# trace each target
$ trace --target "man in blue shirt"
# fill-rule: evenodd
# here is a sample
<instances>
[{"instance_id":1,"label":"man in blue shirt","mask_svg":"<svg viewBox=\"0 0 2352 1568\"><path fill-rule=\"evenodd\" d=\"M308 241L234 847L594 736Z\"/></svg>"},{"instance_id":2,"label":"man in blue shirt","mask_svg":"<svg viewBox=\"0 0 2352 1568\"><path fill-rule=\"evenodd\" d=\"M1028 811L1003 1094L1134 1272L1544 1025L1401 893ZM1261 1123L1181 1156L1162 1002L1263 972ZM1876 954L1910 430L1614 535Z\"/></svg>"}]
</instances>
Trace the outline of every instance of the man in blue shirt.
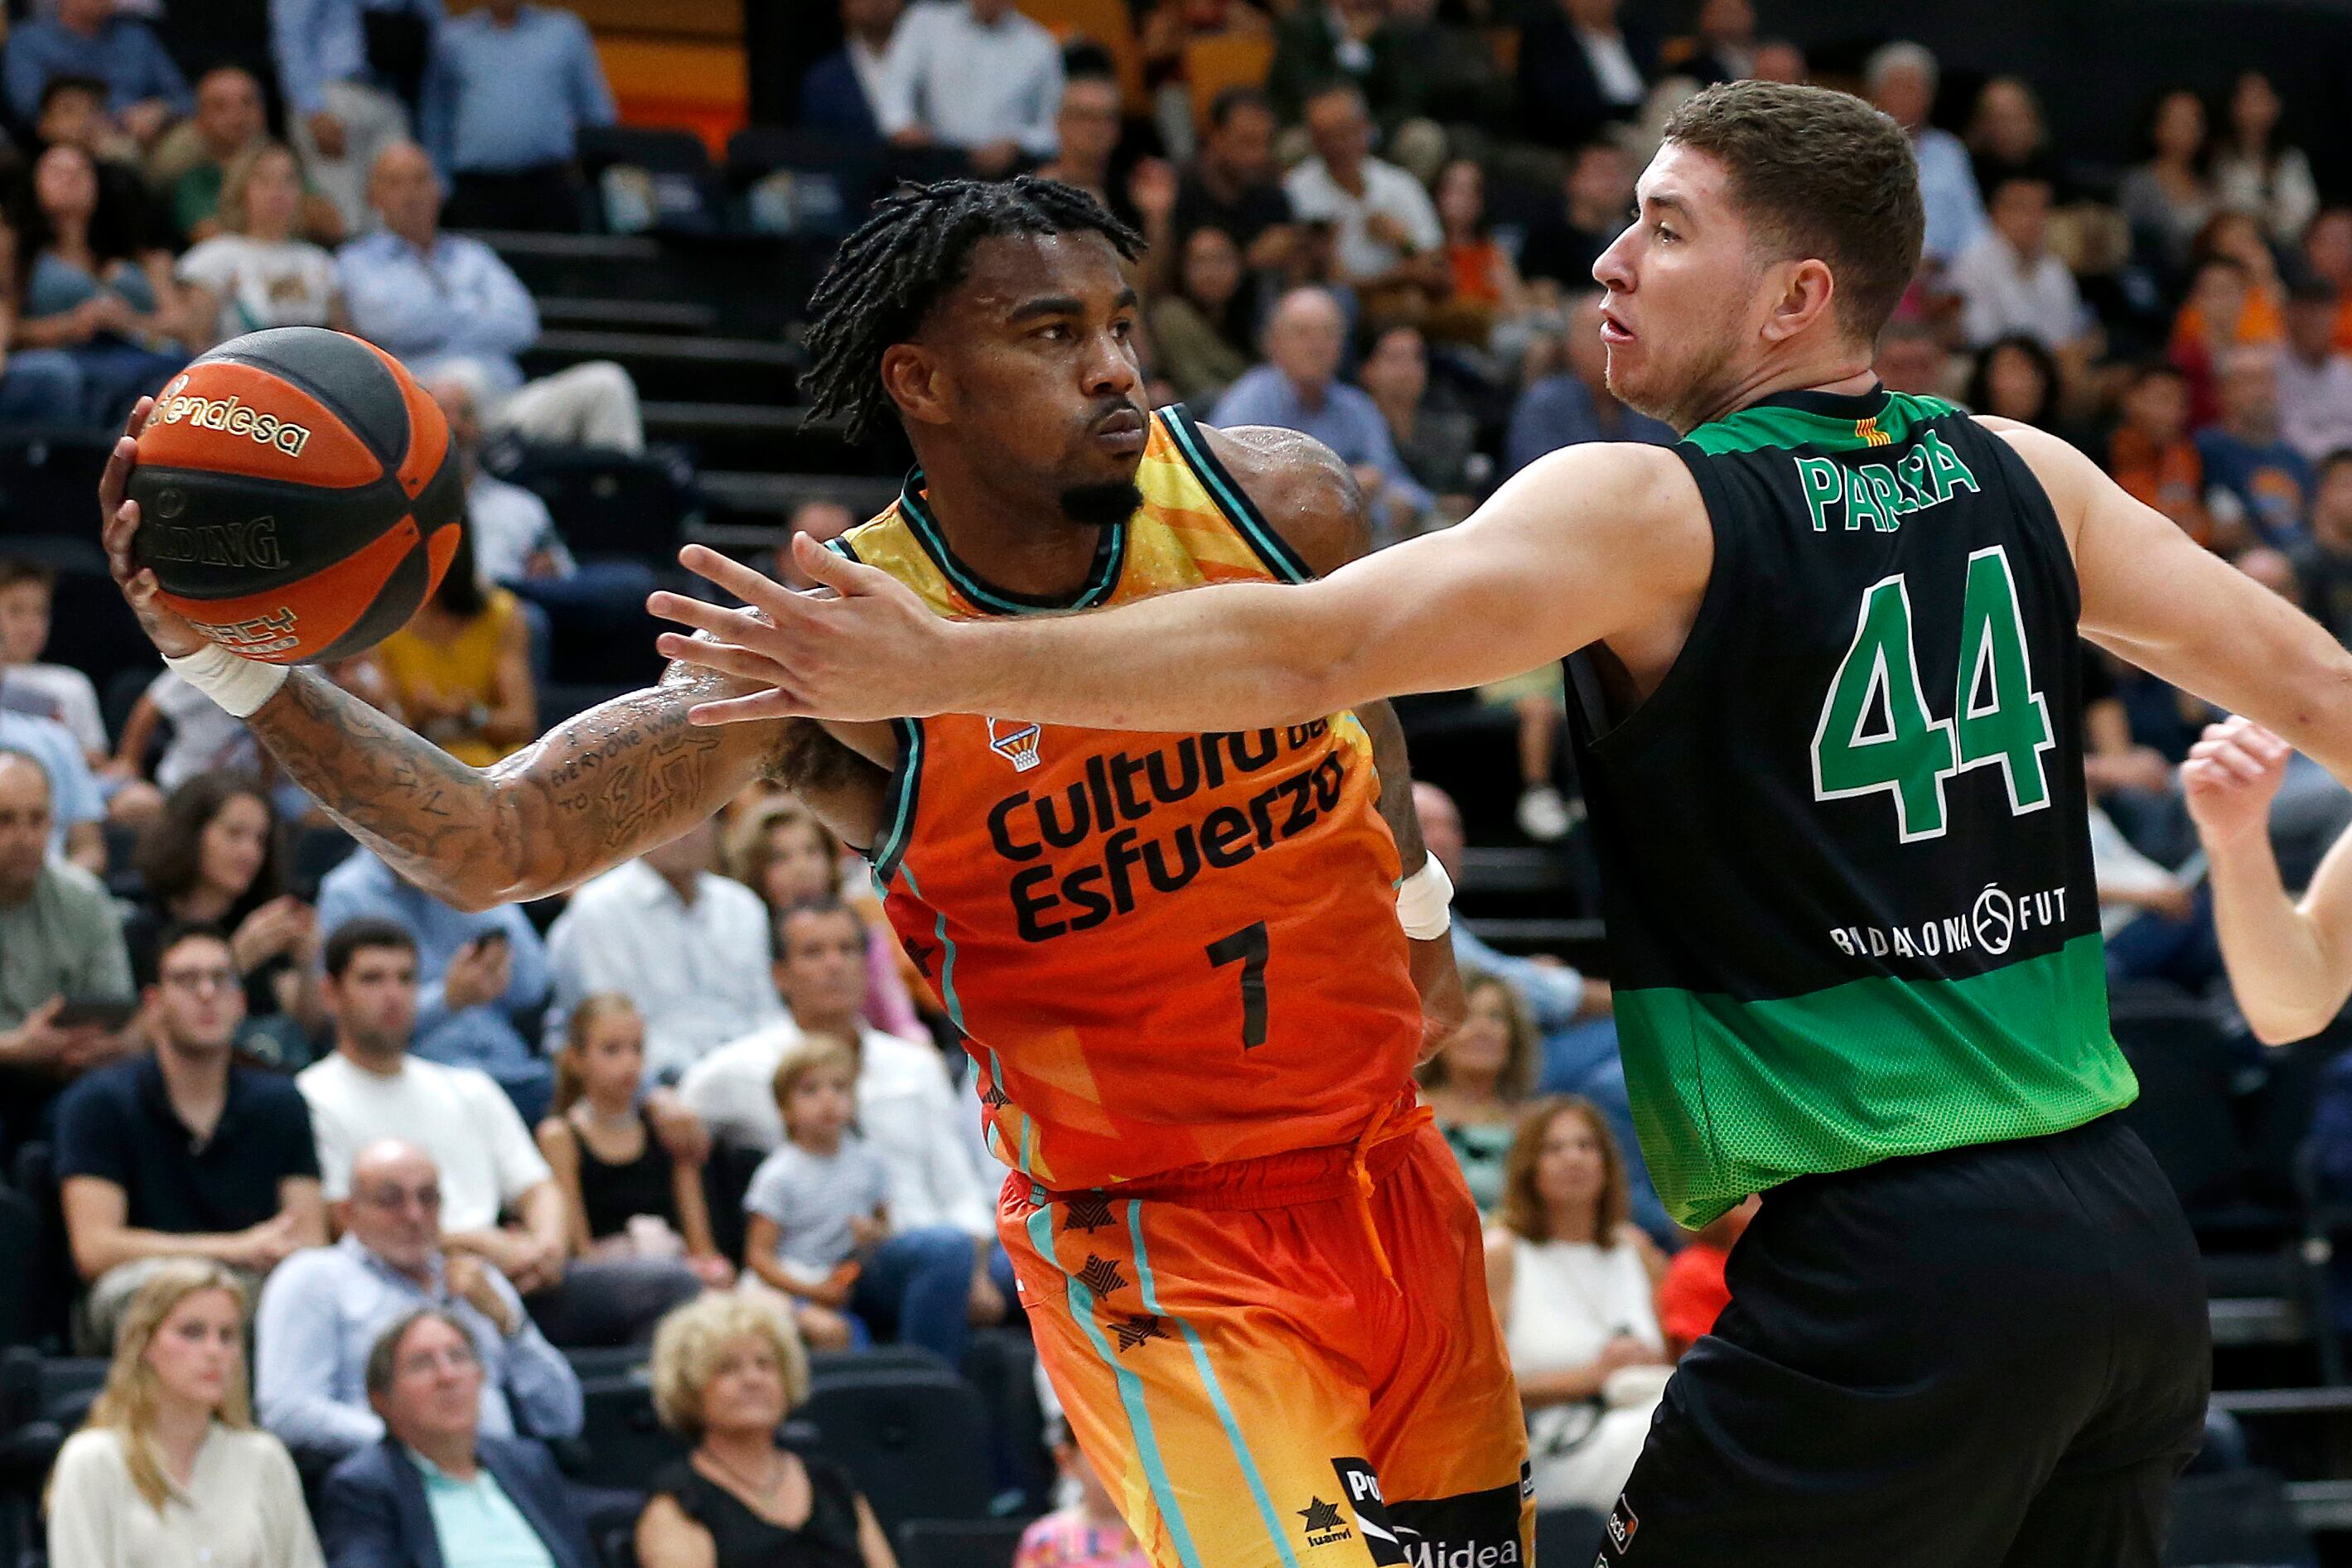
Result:
<instances>
[{"instance_id":1,"label":"man in blue shirt","mask_svg":"<svg viewBox=\"0 0 2352 1568\"><path fill-rule=\"evenodd\" d=\"M366 226L368 174L383 148L409 134L408 115L401 92L415 89L410 72L421 73L431 55L431 39L443 22L442 0L269 0L272 50L288 110L287 128L310 182L341 212L346 232L358 233Z\"/></svg>"},{"instance_id":2,"label":"man in blue shirt","mask_svg":"<svg viewBox=\"0 0 2352 1568\"><path fill-rule=\"evenodd\" d=\"M2282 434L2274 352L2271 348L2249 345L2225 350L2217 365L2217 392L2221 412L2221 422L2200 432L2195 439L2208 488L2208 505L2219 531L2242 528L2255 540L2294 554L2305 540L2312 482L2309 463Z\"/></svg>"},{"instance_id":3,"label":"man in blue shirt","mask_svg":"<svg viewBox=\"0 0 2352 1568\"><path fill-rule=\"evenodd\" d=\"M106 84L109 111L142 147L152 144L172 122L192 111L194 103L183 73L145 24L115 15L115 0L60 0L54 18L35 17L19 24L9 36L5 51L5 81L10 108L22 123L30 124L37 118L43 89L53 77L86 77Z\"/></svg>"},{"instance_id":4,"label":"man in blue shirt","mask_svg":"<svg viewBox=\"0 0 2352 1568\"><path fill-rule=\"evenodd\" d=\"M1917 43L1895 42L1881 47L1865 63L1865 82L1871 101L1897 122L1913 141L1926 222L1921 254L1926 264L1937 267L1948 266L1984 229L1987 220L1967 148L1956 136L1929 123L1940 77L1935 56Z\"/></svg>"},{"instance_id":5,"label":"man in blue shirt","mask_svg":"<svg viewBox=\"0 0 2352 1568\"><path fill-rule=\"evenodd\" d=\"M70 731L54 720L0 706L0 748L23 753L37 762L47 778L50 790L49 851L64 856L95 875L103 875L107 866L102 824L106 810L99 786Z\"/></svg>"},{"instance_id":6,"label":"man in blue shirt","mask_svg":"<svg viewBox=\"0 0 2352 1568\"><path fill-rule=\"evenodd\" d=\"M452 185L446 222L462 227L573 231L580 227L582 191L574 163L579 129L614 123L616 108L586 27L575 15L515 0L491 0L483 8L454 19L441 30L425 82L421 111L423 141Z\"/></svg>"},{"instance_id":7,"label":"man in blue shirt","mask_svg":"<svg viewBox=\"0 0 2352 1568\"><path fill-rule=\"evenodd\" d=\"M1351 467L1390 539L1403 536L1433 499L1406 470L1378 407L1363 391L1336 380L1346 345L1347 320L1336 298L1323 287L1307 287L1292 290L1279 302L1265 329L1265 348L1269 361L1244 373L1221 397L1209 423L1219 427L1265 425L1297 430L1321 442Z\"/></svg>"},{"instance_id":8,"label":"man in blue shirt","mask_svg":"<svg viewBox=\"0 0 2352 1568\"><path fill-rule=\"evenodd\" d=\"M1622 405L1606 387L1606 352L1600 335L1600 294L1593 292L1580 296L1570 308L1561 350L1565 361L1561 368L1529 383L1514 405L1505 441L1505 473L1514 475L1541 456L1568 445L1603 441L1633 441L1669 445L1676 439L1670 426Z\"/></svg>"}]
</instances>

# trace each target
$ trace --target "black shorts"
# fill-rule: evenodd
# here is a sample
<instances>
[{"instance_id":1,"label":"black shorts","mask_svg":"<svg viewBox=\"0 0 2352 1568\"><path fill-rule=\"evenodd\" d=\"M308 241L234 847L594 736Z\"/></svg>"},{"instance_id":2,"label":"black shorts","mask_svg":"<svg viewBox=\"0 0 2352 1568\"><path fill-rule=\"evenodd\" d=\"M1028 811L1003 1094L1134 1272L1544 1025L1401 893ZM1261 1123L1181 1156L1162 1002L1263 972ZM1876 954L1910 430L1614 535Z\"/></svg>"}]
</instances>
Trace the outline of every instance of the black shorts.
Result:
<instances>
[{"instance_id":1,"label":"black shorts","mask_svg":"<svg viewBox=\"0 0 2352 1568\"><path fill-rule=\"evenodd\" d=\"M2199 1255L2173 1191L2137 1137L2111 1116L2063 1134L1895 1160L1839 1175L1801 1178L1771 1191L1728 1260L1732 1304L1679 1365L1610 1524L1600 1563L1644 1568L2153 1568L2160 1560L2168 1484L2199 1447L2210 1376L2208 1308Z\"/></svg>"}]
</instances>

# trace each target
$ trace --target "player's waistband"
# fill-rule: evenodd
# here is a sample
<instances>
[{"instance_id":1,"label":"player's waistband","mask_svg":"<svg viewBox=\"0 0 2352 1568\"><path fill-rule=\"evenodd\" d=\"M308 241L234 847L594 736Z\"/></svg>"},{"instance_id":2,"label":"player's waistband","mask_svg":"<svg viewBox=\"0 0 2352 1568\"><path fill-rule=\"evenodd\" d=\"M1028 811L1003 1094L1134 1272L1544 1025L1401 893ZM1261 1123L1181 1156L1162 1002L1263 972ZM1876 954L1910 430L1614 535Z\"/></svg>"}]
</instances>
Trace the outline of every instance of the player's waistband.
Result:
<instances>
[{"instance_id":1,"label":"player's waistband","mask_svg":"<svg viewBox=\"0 0 2352 1568\"><path fill-rule=\"evenodd\" d=\"M1033 1203L1055 1203L1084 1197L1145 1199L1210 1210L1261 1209L1330 1200L1358 1194L1365 1176L1374 1182L1381 1181L1408 1157L1411 1134L1432 1123L1432 1113L1408 1091L1392 1107L1375 1118L1356 1142L1276 1153L1249 1158L1192 1166L1100 1188L1056 1190L1028 1181L1028 1197ZM1014 1176L1015 1187L1028 1179Z\"/></svg>"}]
</instances>

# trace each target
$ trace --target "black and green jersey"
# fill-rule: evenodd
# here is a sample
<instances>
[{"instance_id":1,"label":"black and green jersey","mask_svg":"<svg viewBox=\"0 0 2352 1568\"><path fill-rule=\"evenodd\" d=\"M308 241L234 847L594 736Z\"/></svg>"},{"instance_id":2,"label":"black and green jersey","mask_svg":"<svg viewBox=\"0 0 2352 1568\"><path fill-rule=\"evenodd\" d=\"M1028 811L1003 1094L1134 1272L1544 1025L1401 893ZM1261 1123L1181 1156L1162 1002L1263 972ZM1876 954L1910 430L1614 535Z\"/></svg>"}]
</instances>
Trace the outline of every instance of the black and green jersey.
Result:
<instances>
[{"instance_id":1,"label":"black and green jersey","mask_svg":"<svg viewBox=\"0 0 2352 1568\"><path fill-rule=\"evenodd\" d=\"M1685 649L1650 697L1615 724L1587 657L1570 660L1571 716L1601 865L1624 1067L1645 1157L1669 1212L1694 1227L1780 1181L1914 1154L2064 1130L2130 1102L2137 1087L2109 1031L2081 753L2076 577L2048 498L2013 450L1947 402L1878 391L1864 395L1784 392L1692 432L1677 447L1703 493L1716 545L1711 578Z\"/></svg>"}]
</instances>

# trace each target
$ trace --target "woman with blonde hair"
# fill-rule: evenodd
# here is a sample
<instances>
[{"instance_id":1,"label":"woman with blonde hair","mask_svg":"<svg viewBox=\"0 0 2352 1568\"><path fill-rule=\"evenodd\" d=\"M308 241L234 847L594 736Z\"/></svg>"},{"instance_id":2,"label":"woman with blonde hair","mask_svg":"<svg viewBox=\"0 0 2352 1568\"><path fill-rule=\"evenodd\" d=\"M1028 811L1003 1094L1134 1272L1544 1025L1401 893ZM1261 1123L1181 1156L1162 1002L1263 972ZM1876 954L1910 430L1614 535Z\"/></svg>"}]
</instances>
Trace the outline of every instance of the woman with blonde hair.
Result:
<instances>
[{"instance_id":1,"label":"woman with blonde hair","mask_svg":"<svg viewBox=\"0 0 2352 1568\"><path fill-rule=\"evenodd\" d=\"M216 1262L189 1260L160 1267L136 1294L124 1314L107 1380L82 1428L63 1445L47 1496L48 1561L59 1568L315 1568L323 1563L294 1464L278 1439L253 1426L244 1352L247 1298L233 1274Z\"/></svg>"},{"instance_id":2,"label":"woman with blonde hair","mask_svg":"<svg viewBox=\"0 0 2352 1568\"><path fill-rule=\"evenodd\" d=\"M299 237L303 202L302 172L293 152L282 143L264 140L239 155L225 172L218 206L220 231L195 246L179 260L175 276L189 289L185 319L198 350L244 333L273 327L301 325L342 328L346 319L332 258L326 250Z\"/></svg>"},{"instance_id":3,"label":"woman with blonde hair","mask_svg":"<svg viewBox=\"0 0 2352 1568\"><path fill-rule=\"evenodd\" d=\"M791 795L770 796L745 810L730 828L723 852L727 873L761 895L774 922L797 904L835 896L850 903L868 927L866 1000L860 1017L874 1028L920 1042L929 1038L919 1017L902 967L906 962L903 951L876 901L845 888L843 845L804 804Z\"/></svg>"},{"instance_id":4,"label":"woman with blonde hair","mask_svg":"<svg viewBox=\"0 0 2352 1568\"><path fill-rule=\"evenodd\" d=\"M1507 1349L1529 1418L1532 1478L1538 1506L1610 1509L1639 1455L1664 1384L1669 1359L1653 1303L1664 1263L1654 1244L1628 1220L1629 1189L1625 1163L1599 1109L1580 1097L1550 1097L1529 1107L1508 1154L1498 1224L1487 1233L1486 1253L1490 1294L1503 1321Z\"/></svg>"},{"instance_id":5,"label":"woman with blonde hair","mask_svg":"<svg viewBox=\"0 0 2352 1568\"><path fill-rule=\"evenodd\" d=\"M695 1444L687 1458L656 1473L635 1531L636 1559L646 1568L897 1568L877 1519L846 1472L825 1459L798 1455L777 1443L776 1432L789 1412L807 1396L809 1374L805 1351L781 1306L744 1293L713 1293L669 1313L654 1337L650 1379L656 1412L665 1427Z\"/></svg>"},{"instance_id":6,"label":"woman with blonde hair","mask_svg":"<svg viewBox=\"0 0 2352 1568\"><path fill-rule=\"evenodd\" d=\"M1470 970L1462 976L1465 1010L1462 1024L1417 1071L1423 1095L1454 1155L1481 1214L1491 1214L1503 1198L1507 1158L1515 1138L1518 1116L1534 1087L1538 1047L1533 1018L1513 986L1496 976Z\"/></svg>"}]
</instances>

